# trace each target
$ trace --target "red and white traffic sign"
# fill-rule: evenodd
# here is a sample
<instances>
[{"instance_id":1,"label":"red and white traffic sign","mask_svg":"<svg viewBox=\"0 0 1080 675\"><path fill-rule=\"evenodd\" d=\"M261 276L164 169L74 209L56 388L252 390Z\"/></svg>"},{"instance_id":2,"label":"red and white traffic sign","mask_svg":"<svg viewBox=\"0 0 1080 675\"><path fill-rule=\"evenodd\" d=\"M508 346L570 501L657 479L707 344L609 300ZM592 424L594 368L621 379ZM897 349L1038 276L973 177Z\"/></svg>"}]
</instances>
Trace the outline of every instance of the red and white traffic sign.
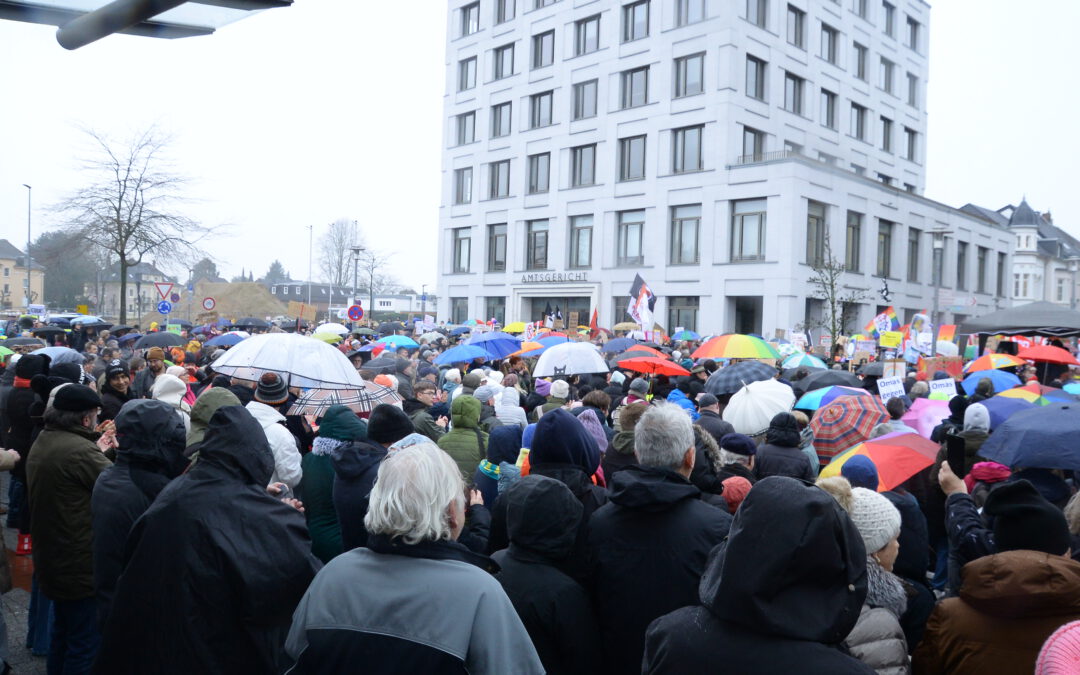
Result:
<instances>
[{"instance_id":1,"label":"red and white traffic sign","mask_svg":"<svg viewBox=\"0 0 1080 675\"><path fill-rule=\"evenodd\" d=\"M364 311L361 306L357 304L358 305L353 305L348 308L347 314L350 320L355 321L361 321L364 315Z\"/></svg>"},{"instance_id":2,"label":"red and white traffic sign","mask_svg":"<svg viewBox=\"0 0 1080 675\"><path fill-rule=\"evenodd\" d=\"M162 301L163 300L168 300L171 292L174 286L174 284L170 282L154 282L154 285Z\"/></svg>"},{"instance_id":3,"label":"red and white traffic sign","mask_svg":"<svg viewBox=\"0 0 1080 675\"><path fill-rule=\"evenodd\" d=\"M202 306L204 310L209 311L213 310L216 305L216 301L211 297L206 297L202 302Z\"/></svg>"}]
</instances>

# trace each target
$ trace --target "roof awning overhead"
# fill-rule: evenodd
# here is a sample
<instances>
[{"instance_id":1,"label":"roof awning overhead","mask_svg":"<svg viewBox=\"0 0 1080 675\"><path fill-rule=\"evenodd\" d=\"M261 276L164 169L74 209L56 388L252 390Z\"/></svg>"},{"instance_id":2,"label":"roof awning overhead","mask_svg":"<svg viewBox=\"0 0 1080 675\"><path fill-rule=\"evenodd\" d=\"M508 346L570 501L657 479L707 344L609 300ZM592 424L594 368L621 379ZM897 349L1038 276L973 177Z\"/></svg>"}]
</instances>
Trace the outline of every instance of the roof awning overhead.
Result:
<instances>
[{"instance_id":1,"label":"roof awning overhead","mask_svg":"<svg viewBox=\"0 0 1080 675\"><path fill-rule=\"evenodd\" d=\"M1040 301L1001 310L989 314L969 319L959 326L958 331L962 334L997 335L1033 335L1047 337L1068 337L1080 335L1080 312L1053 303Z\"/></svg>"},{"instance_id":2,"label":"roof awning overhead","mask_svg":"<svg viewBox=\"0 0 1080 675\"><path fill-rule=\"evenodd\" d=\"M293 0L116 0L109 2L102 0L0 0L0 19L4 19L58 26L57 39L60 45L68 49L75 49L115 33L170 39L212 34L217 28L246 17L255 11L290 6Z\"/></svg>"}]
</instances>

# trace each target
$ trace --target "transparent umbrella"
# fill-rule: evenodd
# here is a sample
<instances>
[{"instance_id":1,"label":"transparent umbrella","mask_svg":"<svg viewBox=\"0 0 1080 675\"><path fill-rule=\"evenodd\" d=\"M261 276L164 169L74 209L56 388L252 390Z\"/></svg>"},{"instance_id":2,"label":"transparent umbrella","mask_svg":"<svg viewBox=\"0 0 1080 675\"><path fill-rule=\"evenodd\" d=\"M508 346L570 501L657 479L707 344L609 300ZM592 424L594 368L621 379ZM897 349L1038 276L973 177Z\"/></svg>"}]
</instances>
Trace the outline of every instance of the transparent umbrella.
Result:
<instances>
[{"instance_id":1,"label":"transparent umbrella","mask_svg":"<svg viewBox=\"0 0 1080 675\"><path fill-rule=\"evenodd\" d=\"M751 382L736 392L724 410L723 419L731 423L736 432L751 436L762 434L767 430L772 419L777 413L790 411L795 403L795 396L790 386L773 379Z\"/></svg>"},{"instance_id":2,"label":"transparent umbrella","mask_svg":"<svg viewBox=\"0 0 1080 675\"><path fill-rule=\"evenodd\" d=\"M257 381L266 371L281 374L289 386L307 388L336 389L363 388L363 381L350 361L341 351L330 345L304 336L290 333L271 333L250 337L229 350L213 362L211 367L216 372L246 380Z\"/></svg>"}]
</instances>

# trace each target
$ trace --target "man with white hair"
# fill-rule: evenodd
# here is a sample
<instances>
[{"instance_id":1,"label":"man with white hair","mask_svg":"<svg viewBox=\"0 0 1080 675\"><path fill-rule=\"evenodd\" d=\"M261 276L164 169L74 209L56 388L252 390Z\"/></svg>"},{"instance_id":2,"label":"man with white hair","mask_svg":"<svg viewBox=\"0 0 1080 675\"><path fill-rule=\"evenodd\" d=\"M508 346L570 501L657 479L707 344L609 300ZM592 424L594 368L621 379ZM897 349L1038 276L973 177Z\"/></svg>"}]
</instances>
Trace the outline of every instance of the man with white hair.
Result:
<instances>
[{"instance_id":1,"label":"man with white hair","mask_svg":"<svg viewBox=\"0 0 1080 675\"><path fill-rule=\"evenodd\" d=\"M432 443L422 443L391 453L380 466L364 523L369 534L367 544L334 558L315 578L294 614L285 650L294 664L288 671L291 675L338 672L347 666L368 673L544 673L543 666L511 602L490 572L495 566L490 559L473 553L456 541L465 521L464 485L454 460Z\"/></svg>"},{"instance_id":2,"label":"man with white hair","mask_svg":"<svg viewBox=\"0 0 1080 675\"><path fill-rule=\"evenodd\" d=\"M695 463L695 437L690 418L682 407L660 402L649 407L635 426L634 451L638 463L622 469L611 478L609 502L595 511L589 521L589 545L592 563L593 595L605 653L605 673L639 672L641 665L646 629L651 621L675 609L698 602L698 587L709 551L727 536L732 519L729 513L702 500L702 492L688 480Z\"/></svg>"}]
</instances>

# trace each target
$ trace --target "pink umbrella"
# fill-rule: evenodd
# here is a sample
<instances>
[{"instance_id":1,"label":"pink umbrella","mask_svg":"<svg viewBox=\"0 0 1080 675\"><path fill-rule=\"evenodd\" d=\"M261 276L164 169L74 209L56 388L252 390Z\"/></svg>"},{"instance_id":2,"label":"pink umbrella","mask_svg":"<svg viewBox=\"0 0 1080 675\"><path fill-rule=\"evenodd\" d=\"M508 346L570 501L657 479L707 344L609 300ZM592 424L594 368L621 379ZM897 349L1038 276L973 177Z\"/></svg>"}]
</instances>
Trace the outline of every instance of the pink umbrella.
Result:
<instances>
[{"instance_id":1,"label":"pink umbrella","mask_svg":"<svg viewBox=\"0 0 1080 675\"><path fill-rule=\"evenodd\" d=\"M950 416L948 401L923 398L917 398L911 408L902 418L903 422L914 429L922 436L929 439L934 428L944 419Z\"/></svg>"}]
</instances>

